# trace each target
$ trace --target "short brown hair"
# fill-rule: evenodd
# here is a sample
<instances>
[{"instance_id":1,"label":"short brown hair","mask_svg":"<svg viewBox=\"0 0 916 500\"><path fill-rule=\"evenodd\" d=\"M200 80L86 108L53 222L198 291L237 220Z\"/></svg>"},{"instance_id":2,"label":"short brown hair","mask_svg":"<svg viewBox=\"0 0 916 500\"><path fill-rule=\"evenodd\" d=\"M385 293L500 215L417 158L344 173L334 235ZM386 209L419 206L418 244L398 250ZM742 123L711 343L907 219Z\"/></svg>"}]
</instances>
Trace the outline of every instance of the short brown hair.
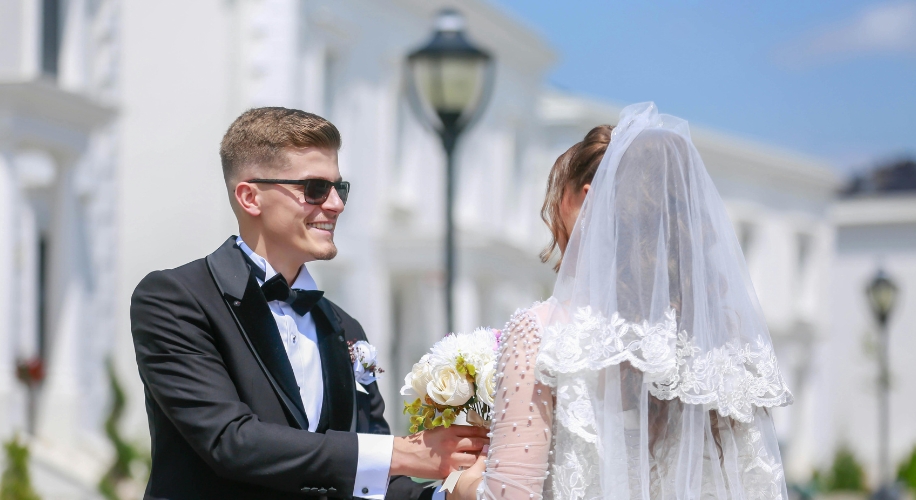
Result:
<instances>
[{"instance_id":1,"label":"short brown hair","mask_svg":"<svg viewBox=\"0 0 916 500\"><path fill-rule=\"evenodd\" d=\"M299 110L280 107L262 107L247 110L232 123L220 143L220 157L225 181L228 183L237 176L244 167L252 165L279 166L283 159L281 155L284 148L297 148L314 147L339 150L341 146L341 138L338 129L329 121L317 115Z\"/></svg>"},{"instance_id":2,"label":"short brown hair","mask_svg":"<svg viewBox=\"0 0 916 500\"><path fill-rule=\"evenodd\" d=\"M551 231L552 239L548 246L541 252L541 260L546 263L558 248L561 237L569 238L572 228L566 228L560 214L560 206L567 188L577 191L591 182L610 142L613 125L599 125L590 130L582 141L574 145L556 159L548 178L547 192L541 211L541 217ZM562 260L562 255L554 269L558 271Z\"/></svg>"}]
</instances>

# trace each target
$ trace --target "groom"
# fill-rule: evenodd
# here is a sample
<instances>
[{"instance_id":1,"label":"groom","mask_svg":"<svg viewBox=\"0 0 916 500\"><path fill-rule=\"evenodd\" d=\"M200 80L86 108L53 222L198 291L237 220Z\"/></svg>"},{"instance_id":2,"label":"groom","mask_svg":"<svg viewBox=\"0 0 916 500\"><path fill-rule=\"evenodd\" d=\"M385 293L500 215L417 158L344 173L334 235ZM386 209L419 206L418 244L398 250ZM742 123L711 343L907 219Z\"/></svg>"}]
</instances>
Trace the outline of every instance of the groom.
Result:
<instances>
[{"instance_id":1,"label":"groom","mask_svg":"<svg viewBox=\"0 0 916 500\"><path fill-rule=\"evenodd\" d=\"M349 183L341 181L336 155L342 142L334 124L307 112L282 108L260 108L246 111L230 126L221 143L220 154L231 206L238 220L240 237L231 237L211 255L174 269L150 273L137 287L131 301L132 332L140 374L144 384L152 444L152 469L144 498L160 500L350 498L431 499L434 492L405 476L441 479L454 469L471 466L486 441L484 429L462 426L426 431L407 437L392 437L383 416L384 404L376 382L360 385L355 379L347 343L367 339L359 323L319 292L304 263L331 259L338 253L332 236L349 194Z\"/></svg>"}]
</instances>

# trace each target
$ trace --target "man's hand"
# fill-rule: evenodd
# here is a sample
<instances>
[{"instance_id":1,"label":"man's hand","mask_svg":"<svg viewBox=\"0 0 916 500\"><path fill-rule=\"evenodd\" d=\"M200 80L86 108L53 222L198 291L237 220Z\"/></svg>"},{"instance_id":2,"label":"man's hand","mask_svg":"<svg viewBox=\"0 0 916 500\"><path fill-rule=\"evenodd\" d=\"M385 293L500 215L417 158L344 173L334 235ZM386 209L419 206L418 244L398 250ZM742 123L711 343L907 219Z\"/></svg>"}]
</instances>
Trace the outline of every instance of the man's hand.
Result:
<instances>
[{"instance_id":1,"label":"man's hand","mask_svg":"<svg viewBox=\"0 0 916 500\"><path fill-rule=\"evenodd\" d=\"M454 425L448 428L438 428L424 431L408 436L395 438L390 471L390 475L404 475L428 479L443 479L452 471L473 466L482 448L490 442L486 436L488 429L474 426Z\"/></svg>"}]
</instances>

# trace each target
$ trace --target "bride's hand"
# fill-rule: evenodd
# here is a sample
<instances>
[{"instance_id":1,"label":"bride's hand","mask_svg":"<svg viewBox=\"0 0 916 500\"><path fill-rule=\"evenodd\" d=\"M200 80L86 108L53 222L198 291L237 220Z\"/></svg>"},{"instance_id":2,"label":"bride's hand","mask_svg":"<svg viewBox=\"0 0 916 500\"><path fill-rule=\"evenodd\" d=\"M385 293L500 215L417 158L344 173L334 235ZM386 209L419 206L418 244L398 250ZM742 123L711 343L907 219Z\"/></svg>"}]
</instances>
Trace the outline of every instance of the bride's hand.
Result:
<instances>
[{"instance_id":1,"label":"bride's hand","mask_svg":"<svg viewBox=\"0 0 916 500\"><path fill-rule=\"evenodd\" d=\"M447 500L475 500L478 486L486 469L486 464L487 450L485 446L474 465L462 473L452 492L447 495Z\"/></svg>"}]
</instances>

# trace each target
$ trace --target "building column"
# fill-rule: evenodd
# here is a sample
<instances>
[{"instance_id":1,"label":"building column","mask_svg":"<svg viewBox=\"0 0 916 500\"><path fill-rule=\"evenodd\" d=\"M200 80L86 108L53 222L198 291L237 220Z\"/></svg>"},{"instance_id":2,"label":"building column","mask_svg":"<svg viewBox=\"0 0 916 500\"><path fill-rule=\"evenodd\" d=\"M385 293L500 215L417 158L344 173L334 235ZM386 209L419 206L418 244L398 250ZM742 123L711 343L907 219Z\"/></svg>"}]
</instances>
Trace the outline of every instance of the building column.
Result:
<instances>
[{"instance_id":1,"label":"building column","mask_svg":"<svg viewBox=\"0 0 916 500\"><path fill-rule=\"evenodd\" d=\"M79 384L80 380L79 361L81 357L80 337L88 304L86 285L79 270L85 251L84 247L87 236L79 225L81 209L74 191L74 170L70 164L61 168L57 183L50 190L55 201L50 204L51 214L48 235L48 249L49 261L47 281L48 287L46 314L46 341L45 353L47 376L42 388L36 434L55 443L72 446L77 444L75 439L79 433L81 414L78 404L80 397Z\"/></svg>"},{"instance_id":2,"label":"building column","mask_svg":"<svg viewBox=\"0 0 916 500\"><path fill-rule=\"evenodd\" d=\"M6 409L0 413L0 438L5 439L19 427L13 412L16 388L14 349L17 329L15 299L17 292L14 266L17 261L15 246L15 237L9 237L16 234L14 217L15 213L14 201L16 197L15 189L16 183L14 166L9 151L0 151L0 233L7 236L0 239L0 408Z\"/></svg>"}]
</instances>

